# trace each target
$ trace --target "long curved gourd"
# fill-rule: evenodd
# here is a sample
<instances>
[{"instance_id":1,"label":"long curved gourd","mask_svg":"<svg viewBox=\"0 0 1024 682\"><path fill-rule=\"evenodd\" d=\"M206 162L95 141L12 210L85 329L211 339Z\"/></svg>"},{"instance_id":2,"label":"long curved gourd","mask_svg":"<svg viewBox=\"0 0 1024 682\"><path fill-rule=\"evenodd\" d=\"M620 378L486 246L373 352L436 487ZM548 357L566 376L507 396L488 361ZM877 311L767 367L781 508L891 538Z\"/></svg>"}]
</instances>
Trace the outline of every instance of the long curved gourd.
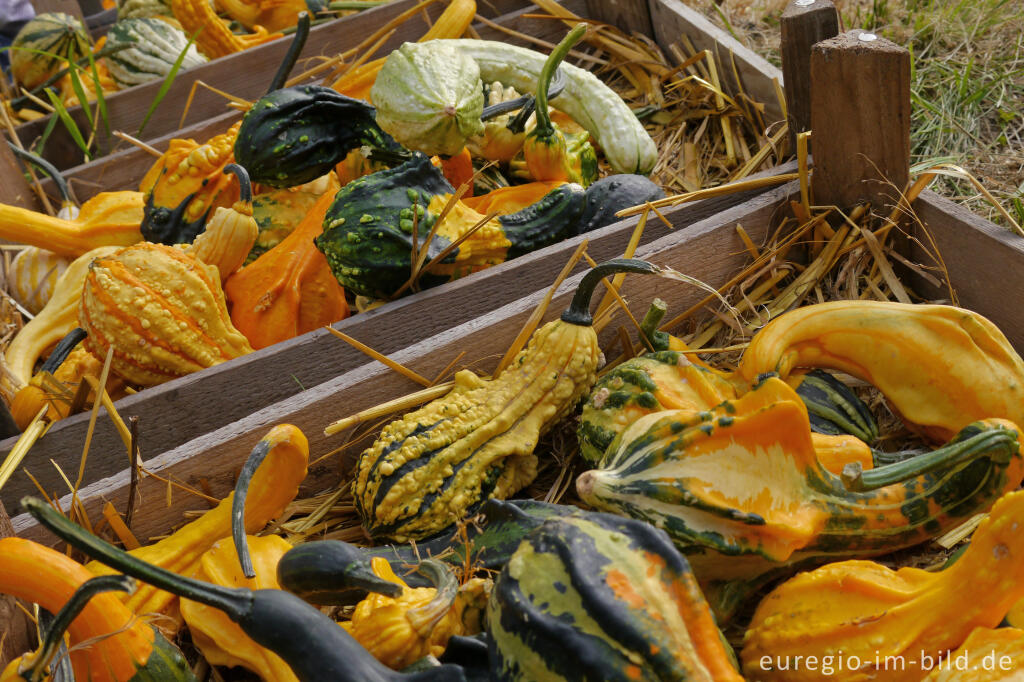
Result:
<instances>
[{"instance_id":1,"label":"long curved gourd","mask_svg":"<svg viewBox=\"0 0 1024 682\"><path fill-rule=\"evenodd\" d=\"M867 381L879 389L908 426L941 443L973 421L990 418L1001 418L1024 424L1024 362L999 329L986 318L965 309L941 305L919 305L866 301L840 301L805 307L790 311L768 324L755 335L739 364L738 375L752 384L760 374L775 371L785 378L793 369L817 367L840 370Z\"/></svg>"},{"instance_id":2,"label":"long curved gourd","mask_svg":"<svg viewBox=\"0 0 1024 682\"><path fill-rule=\"evenodd\" d=\"M467 370L456 373L453 391L385 426L374 443L358 458L352 489L355 505L367 533L374 538L389 538L400 542L428 537L463 519L487 498L506 498L531 482L536 475L537 457L532 453L540 436L571 409L594 382L600 351L588 308L592 293L601 277L614 272L656 273L659 268L643 261L619 258L594 268L584 277L569 308L560 318L539 328L509 366L493 379L484 379Z\"/></svg>"},{"instance_id":3,"label":"long curved gourd","mask_svg":"<svg viewBox=\"0 0 1024 682\"><path fill-rule=\"evenodd\" d=\"M92 261L96 258L107 257L120 250L115 245L96 248L79 257L71 263L57 282L53 294L41 312L21 329L12 341L5 354L6 367L18 385L15 389L28 384L33 376L35 364L47 349L51 347L78 325L78 310L82 289Z\"/></svg>"},{"instance_id":4,"label":"long curved gourd","mask_svg":"<svg viewBox=\"0 0 1024 682\"><path fill-rule=\"evenodd\" d=\"M285 591L268 589L227 588L185 577L150 564L101 540L70 521L43 501L35 498L23 498L22 504L34 518L56 535L95 559L100 559L114 569L159 588L223 611L256 643L278 654L290 667L300 682L401 682L466 682L462 670L456 666L442 666L411 674L398 673L383 666L332 620L318 609Z\"/></svg>"},{"instance_id":5,"label":"long curved gourd","mask_svg":"<svg viewBox=\"0 0 1024 682\"><path fill-rule=\"evenodd\" d=\"M91 682L122 682L195 681L190 669L180 651L174 647L147 622L138 618L113 594L107 592L92 596L69 625L70 655L76 679ZM9 594L56 613L71 599L77 589L94 577L89 570L60 552L25 539L11 537L0 539L0 593ZM0 678L6 680L9 667ZM17 675L9 679L23 679Z\"/></svg>"},{"instance_id":6,"label":"long curved gourd","mask_svg":"<svg viewBox=\"0 0 1024 682\"><path fill-rule=\"evenodd\" d=\"M96 248L106 246L126 246L142 241L140 226L143 216L143 196L138 191L101 192L82 204L79 215L71 221L0 203L0 238L16 243L39 247L70 258L76 258Z\"/></svg>"},{"instance_id":7,"label":"long curved gourd","mask_svg":"<svg viewBox=\"0 0 1024 682\"><path fill-rule=\"evenodd\" d=\"M677 410L653 413L637 420L611 444L599 468L580 475L576 487L583 500L598 509L629 515L662 526L679 546L692 553L690 560L701 579L746 579L804 560L872 555L916 544L947 530L987 507L1002 494L1019 486L1024 474L1017 426L994 418L969 425L946 446L931 453L867 471L855 471L841 479L823 468L814 450L806 409L794 390L774 376L741 397L707 410Z\"/></svg>"},{"instance_id":8,"label":"long curved gourd","mask_svg":"<svg viewBox=\"0 0 1024 682\"><path fill-rule=\"evenodd\" d=\"M320 197L293 231L278 244L238 271L225 281L224 290L230 307L232 323L249 341L253 348L258 349L314 330L346 318L349 312L344 290L332 273L324 256L315 246L314 239L320 235L325 215L333 200L333 193L327 192Z\"/></svg>"},{"instance_id":9,"label":"long curved gourd","mask_svg":"<svg viewBox=\"0 0 1024 682\"><path fill-rule=\"evenodd\" d=\"M220 609L184 598L179 600L179 607L192 639L210 664L225 666L241 666L258 674L262 679L277 682L296 682L297 679L286 662L273 652L257 644ZM255 568L255 577L247 578L241 573L233 544L230 538L223 538L214 543L202 556L196 578L212 584L227 587L245 587L249 589L279 589L276 577L277 563L292 547L287 541L276 535L247 537Z\"/></svg>"},{"instance_id":10,"label":"long curved gourd","mask_svg":"<svg viewBox=\"0 0 1024 682\"><path fill-rule=\"evenodd\" d=\"M738 682L742 680L685 558L676 550L664 532L645 523L606 514L582 513L576 516L550 519L527 535L497 579L488 607L487 619L490 636L491 679L522 682L576 680L692 680L696 682Z\"/></svg>"},{"instance_id":11,"label":"long curved gourd","mask_svg":"<svg viewBox=\"0 0 1024 682\"><path fill-rule=\"evenodd\" d=\"M455 190L425 155L417 153L398 166L366 175L349 183L340 190L325 217L323 234L316 239L317 246L325 255L333 273L344 287L356 294L377 298L391 298L405 286L411 275L414 244L425 264L436 258L441 258L418 278L418 287L435 286L558 241L574 234L585 203L585 193L579 185L565 184L558 186L534 204L518 212L488 219L457 201L428 243L427 238ZM450 245L461 239L453 250Z\"/></svg>"},{"instance_id":12,"label":"long curved gourd","mask_svg":"<svg viewBox=\"0 0 1024 682\"><path fill-rule=\"evenodd\" d=\"M308 442L299 428L285 424L273 427L255 447L250 457L264 457L263 463L256 471L250 485L245 508L245 529L249 534L259 531L271 520L280 515L297 494L299 485L306 476L308 460ZM231 536L233 493L220 502L217 506L157 543L132 550L131 554L141 560L182 575L190 575L200 568L202 555L216 542ZM139 614L165 612L176 596L145 583L126 602L132 611ZM98 574L110 573L112 570L94 561L86 567Z\"/></svg>"},{"instance_id":13,"label":"long curved gourd","mask_svg":"<svg viewBox=\"0 0 1024 682\"><path fill-rule=\"evenodd\" d=\"M909 567L895 571L869 560L834 563L800 575L780 585L760 602L745 636L742 653L743 669L752 680L791 682L873 680L888 682L922 680L921 657L930 657L933 662L962 645L975 627L995 627L1013 604L1024 596L1024 583L1018 579L1024 568L1024 492L1013 492L999 500L975 532L966 551L952 565L937 573ZM844 657L860 659L859 669L835 669L831 675L803 666L786 665L794 656L841 651ZM887 660L905 659L907 666L882 665Z\"/></svg>"}]
</instances>

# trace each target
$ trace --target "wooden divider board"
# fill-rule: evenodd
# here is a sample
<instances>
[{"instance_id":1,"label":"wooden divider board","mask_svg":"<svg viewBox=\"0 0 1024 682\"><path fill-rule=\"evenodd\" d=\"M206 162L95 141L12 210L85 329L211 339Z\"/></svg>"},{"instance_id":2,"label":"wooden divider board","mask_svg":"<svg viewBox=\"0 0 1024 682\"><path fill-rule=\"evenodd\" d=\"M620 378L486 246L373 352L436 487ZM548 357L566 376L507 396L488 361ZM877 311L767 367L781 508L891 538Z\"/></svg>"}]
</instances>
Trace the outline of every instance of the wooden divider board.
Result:
<instances>
[{"instance_id":1,"label":"wooden divider board","mask_svg":"<svg viewBox=\"0 0 1024 682\"><path fill-rule=\"evenodd\" d=\"M119 400L116 408L123 419L138 415L142 456L152 456L238 420L262 408L333 379L366 363L367 356L323 330L318 330ZM491 311L552 282L584 237L588 240L588 251L596 261L622 255L638 220L634 217L581 236L537 251L448 284L414 294L334 324L332 326L388 355L451 327L484 317ZM49 492L63 492L66 488L50 459L66 471L76 471L90 416L85 412L57 422L33 448L23 465ZM126 465L125 449L110 419L102 410L91 441L86 480L91 481L114 474ZM759 193L755 192L706 200L663 212L679 232ZM10 504L36 488L21 471L6 484L1 496ZM666 225L653 216L647 222L642 243L650 243L671 233ZM0 442L0 459L15 445L15 437ZM779 172L793 171L791 165L778 168Z\"/></svg>"},{"instance_id":2,"label":"wooden divider board","mask_svg":"<svg viewBox=\"0 0 1024 682\"><path fill-rule=\"evenodd\" d=\"M144 140L179 130L185 103L194 82L199 80L243 99L253 100L264 94L292 40L286 37L178 73L172 85L144 129ZM395 0L390 3L315 27L311 31L295 72L299 72L314 63L305 61L318 56L332 56L357 46L377 29L401 13L418 4L418 0ZM111 128L135 134L162 85L162 80L156 80L109 95L105 99ZM58 124L46 145L44 156L61 170L82 163L81 153L63 126ZM186 122L195 123L224 113L227 102L222 96L200 87L196 91ZM401 24L381 48L381 54L385 55L406 41L418 39L429 28L422 15L418 14ZM493 18L530 4L527 0L489 0L479 3L479 13ZM17 133L26 146L42 133L48 121L48 117L18 126ZM68 110L81 129L87 130L86 114L79 106ZM101 126L97 141L100 149L107 149L120 140L107 137ZM443 9L443 4L435 3L426 10L433 21Z\"/></svg>"},{"instance_id":3,"label":"wooden divider board","mask_svg":"<svg viewBox=\"0 0 1024 682\"><path fill-rule=\"evenodd\" d=\"M291 423L301 428L309 439L312 461L345 443L345 434L325 437L322 429L332 421L416 390L418 386L377 362L364 363L323 383L261 409L157 456L143 449L144 468L160 476L195 486L202 477L215 495L226 495L246 455L273 424ZM740 223L756 244L766 239L779 202L796 190L791 183L690 225L686 230L670 233L638 249L637 256L672 267L714 286L720 286L750 258L734 227ZM393 353L391 357L426 376L434 376L462 351L467 352L460 365L471 365L482 371L490 371L544 295L552 278L520 276L521 264L514 274L521 284L529 283L535 291L499 306L491 303L487 312ZM132 528L141 540L167 531L187 509L205 508L205 501L175 490L169 506L165 504L166 485L151 477L143 477L138 487L144 503L136 506ZM641 316L656 295L667 301L671 311L680 312L707 294L688 285L651 276L627 276L622 292L635 316ZM79 490L79 498L92 518L107 500L124 510L129 486L129 471L122 469ZM338 484L354 453L349 452L344 465L335 456L312 466L303 491L313 492ZM564 310L585 269L565 281L549 308L545 320L552 320ZM24 513L12 519L17 534L49 544L54 541ZM621 317L604 332L605 344L620 324L630 324ZM484 287L479 284L473 290L497 294L501 287ZM122 465L128 459L115 457ZM67 508L69 497L61 502Z\"/></svg>"}]
</instances>

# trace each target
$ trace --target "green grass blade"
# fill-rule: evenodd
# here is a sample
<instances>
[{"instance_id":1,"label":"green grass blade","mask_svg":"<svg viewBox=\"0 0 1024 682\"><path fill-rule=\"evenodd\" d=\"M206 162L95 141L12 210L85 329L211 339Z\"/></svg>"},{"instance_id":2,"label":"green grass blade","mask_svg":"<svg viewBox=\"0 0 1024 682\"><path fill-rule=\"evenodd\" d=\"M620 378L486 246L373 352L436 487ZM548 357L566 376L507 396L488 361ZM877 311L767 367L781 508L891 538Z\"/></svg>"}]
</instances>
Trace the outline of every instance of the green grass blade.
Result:
<instances>
[{"instance_id":1,"label":"green grass blade","mask_svg":"<svg viewBox=\"0 0 1024 682\"><path fill-rule=\"evenodd\" d=\"M104 124L105 131L108 136L112 133L103 90L93 53L90 50L88 57L91 75L93 82L97 100L97 111Z\"/></svg>"},{"instance_id":2,"label":"green grass blade","mask_svg":"<svg viewBox=\"0 0 1024 682\"><path fill-rule=\"evenodd\" d=\"M141 136L143 131L149 120L169 90L182 64L187 53L202 29L201 27L194 35L190 37L188 42L179 55L169 71L148 110L136 133L136 137Z\"/></svg>"},{"instance_id":3,"label":"green grass blade","mask_svg":"<svg viewBox=\"0 0 1024 682\"><path fill-rule=\"evenodd\" d=\"M88 99L78 73L78 69L70 62L68 62L69 76L74 91L79 104L82 108L86 115L86 119L89 125L90 131L95 131L95 122L94 117L88 106Z\"/></svg>"},{"instance_id":4,"label":"green grass blade","mask_svg":"<svg viewBox=\"0 0 1024 682\"><path fill-rule=\"evenodd\" d=\"M57 116L50 116L47 122L47 124L42 134L33 146L33 152L40 156L43 156L43 150L59 119Z\"/></svg>"},{"instance_id":5,"label":"green grass blade","mask_svg":"<svg viewBox=\"0 0 1024 682\"><path fill-rule=\"evenodd\" d=\"M91 160L92 156L78 126L71 117L60 98L51 90L47 88L46 93L51 103L55 110L55 114L59 117L71 136L83 153L86 160Z\"/></svg>"}]
</instances>

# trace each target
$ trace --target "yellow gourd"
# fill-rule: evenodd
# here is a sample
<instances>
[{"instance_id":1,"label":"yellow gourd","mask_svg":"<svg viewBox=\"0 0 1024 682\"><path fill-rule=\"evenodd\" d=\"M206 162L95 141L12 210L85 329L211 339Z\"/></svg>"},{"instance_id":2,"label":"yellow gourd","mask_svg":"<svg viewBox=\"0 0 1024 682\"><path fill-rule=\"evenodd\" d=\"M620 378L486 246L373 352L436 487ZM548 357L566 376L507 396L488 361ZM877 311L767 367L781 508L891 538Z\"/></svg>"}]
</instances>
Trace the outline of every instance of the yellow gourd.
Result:
<instances>
[{"instance_id":1,"label":"yellow gourd","mask_svg":"<svg viewBox=\"0 0 1024 682\"><path fill-rule=\"evenodd\" d=\"M995 629L978 627L974 630L957 650L948 654L925 678L923 682L1020 682L1024 677L1024 631L1016 628L1003 628Z\"/></svg>"},{"instance_id":2,"label":"yellow gourd","mask_svg":"<svg viewBox=\"0 0 1024 682\"><path fill-rule=\"evenodd\" d=\"M19 252L12 261L7 276L8 291L15 300L33 315L38 314L52 295L57 281L72 260L56 254L49 250L34 246L30 246Z\"/></svg>"}]
</instances>

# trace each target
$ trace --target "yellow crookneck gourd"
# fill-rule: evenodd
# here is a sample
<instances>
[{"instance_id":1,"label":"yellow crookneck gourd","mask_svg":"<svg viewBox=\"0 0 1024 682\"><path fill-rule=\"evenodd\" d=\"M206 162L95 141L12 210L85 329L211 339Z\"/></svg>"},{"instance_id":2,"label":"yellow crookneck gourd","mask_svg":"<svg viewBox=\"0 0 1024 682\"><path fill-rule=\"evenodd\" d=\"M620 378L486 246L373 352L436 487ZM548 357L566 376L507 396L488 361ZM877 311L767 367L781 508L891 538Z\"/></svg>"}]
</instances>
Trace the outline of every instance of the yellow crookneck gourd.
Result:
<instances>
[{"instance_id":1,"label":"yellow crookneck gourd","mask_svg":"<svg viewBox=\"0 0 1024 682\"><path fill-rule=\"evenodd\" d=\"M170 4L175 18L180 24L186 35L195 37L197 48L210 59L220 58L281 37L281 33L270 33L265 27L257 25L253 27L254 33L245 35L238 35L232 32L226 21L218 17L211 3L206 0L171 0Z\"/></svg>"},{"instance_id":2,"label":"yellow crookneck gourd","mask_svg":"<svg viewBox=\"0 0 1024 682\"><path fill-rule=\"evenodd\" d=\"M1024 492L1012 492L999 499L974 534L969 547L952 565L936 573L908 567L895 571L871 561L844 561L801 574L773 590L758 606L744 640L741 658L746 679L763 682L861 681L908 682L924 679L921 661L936 662L964 644L974 629L995 627L1015 602L1024 596L1024 581L1019 580L1024 568ZM821 656L832 653L832 674L826 674L820 665L795 665L796 657ZM1021 643L1018 636L1015 647L1020 661ZM845 664L841 670L838 661L840 651ZM892 662L904 660L905 667Z\"/></svg>"},{"instance_id":3,"label":"yellow crookneck gourd","mask_svg":"<svg viewBox=\"0 0 1024 682\"><path fill-rule=\"evenodd\" d=\"M217 0L216 4L230 17L244 26L247 30L256 30L259 26L270 32L278 32L295 26L300 12L308 11L305 0Z\"/></svg>"},{"instance_id":4,"label":"yellow crookneck gourd","mask_svg":"<svg viewBox=\"0 0 1024 682\"><path fill-rule=\"evenodd\" d=\"M255 447L250 457L264 457L251 480L245 502L245 532L251 534L259 531L271 520L279 516L294 499L307 472L309 450L306 436L295 426L283 424L272 428ZM157 543L133 550L129 553L144 561L185 576L192 576L200 569L203 555L217 542L232 535L232 507L234 496L232 492L214 508ZM178 602L174 595L143 583L125 602L135 614L166 613ZM116 572L97 561L86 565L95 574L108 574Z\"/></svg>"},{"instance_id":5,"label":"yellow crookneck gourd","mask_svg":"<svg viewBox=\"0 0 1024 682\"><path fill-rule=\"evenodd\" d=\"M480 632L482 613L486 606L490 590L490 580L475 578L460 587L448 568L436 561L424 562L420 569L429 572L437 587L411 588L395 574L387 560L381 557L373 557L372 570L380 578L399 585L402 589L400 596L394 597L372 592L356 606L350 621L341 624L351 635L381 662L394 669L401 669L427 655L440 656L452 635L472 635Z\"/></svg>"},{"instance_id":6,"label":"yellow crookneck gourd","mask_svg":"<svg viewBox=\"0 0 1024 682\"><path fill-rule=\"evenodd\" d=\"M299 682L290 667L276 654L257 644L221 610L187 599L180 599L180 613L188 627L193 641L210 664L225 666L240 666L256 673L264 680L275 682ZM255 578L246 578L241 571L237 554L231 538L218 539L201 557L199 570L194 577L210 583L226 587L245 587L251 589L280 589L276 575L277 566L282 556L293 546L280 536L248 536L247 541L255 573Z\"/></svg>"}]
</instances>

